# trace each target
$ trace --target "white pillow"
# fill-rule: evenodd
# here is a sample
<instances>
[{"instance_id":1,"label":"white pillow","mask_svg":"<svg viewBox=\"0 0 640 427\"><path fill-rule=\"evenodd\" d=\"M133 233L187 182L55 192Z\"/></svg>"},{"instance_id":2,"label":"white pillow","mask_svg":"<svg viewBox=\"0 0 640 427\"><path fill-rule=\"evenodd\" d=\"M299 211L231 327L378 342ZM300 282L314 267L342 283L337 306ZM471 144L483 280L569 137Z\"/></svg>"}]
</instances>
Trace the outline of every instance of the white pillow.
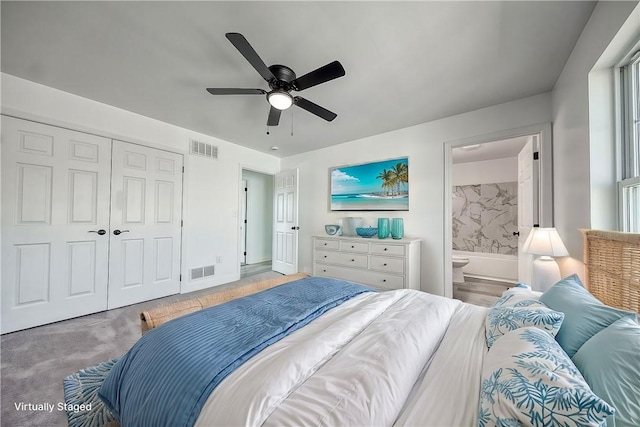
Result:
<instances>
[{"instance_id":1,"label":"white pillow","mask_svg":"<svg viewBox=\"0 0 640 427\"><path fill-rule=\"evenodd\" d=\"M507 333L496 341L486 356L483 366L478 419L478 427L484 427L500 425L561 426L599 426L606 417L616 410L593 393L578 370L556 341L549 333L533 327L525 327Z\"/></svg>"}]
</instances>

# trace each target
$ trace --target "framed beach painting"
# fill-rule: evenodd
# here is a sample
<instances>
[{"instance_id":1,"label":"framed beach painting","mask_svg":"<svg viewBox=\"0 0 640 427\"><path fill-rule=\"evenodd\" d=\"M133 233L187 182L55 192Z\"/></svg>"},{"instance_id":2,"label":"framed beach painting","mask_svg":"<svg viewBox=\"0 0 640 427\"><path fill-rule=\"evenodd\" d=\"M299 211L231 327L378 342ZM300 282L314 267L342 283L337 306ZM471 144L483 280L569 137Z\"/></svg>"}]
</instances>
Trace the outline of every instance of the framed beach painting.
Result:
<instances>
[{"instance_id":1,"label":"framed beach painting","mask_svg":"<svg viewBox=\"0 0 640 427\"><path fill-rule=\"evenodd\" d=\"M408 158L404 157L368 163L345 166L334 167L330 169L330 211L405 211L409 209L409 175Z\"/></svg>"}]
</instances>

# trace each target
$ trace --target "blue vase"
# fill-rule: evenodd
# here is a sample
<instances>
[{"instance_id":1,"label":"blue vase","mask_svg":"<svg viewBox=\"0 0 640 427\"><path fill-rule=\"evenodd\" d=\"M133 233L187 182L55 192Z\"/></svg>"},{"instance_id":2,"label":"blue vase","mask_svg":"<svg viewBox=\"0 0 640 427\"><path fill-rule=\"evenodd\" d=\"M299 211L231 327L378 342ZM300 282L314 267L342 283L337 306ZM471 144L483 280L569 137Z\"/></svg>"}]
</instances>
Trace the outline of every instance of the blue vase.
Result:
<instances>
[{"instance_id":1,"label":"blue vase","mask_svg":"<svg viewBox=\"0 0 640 427\"><path fill-rule=\"evenodd\" d=\"M393 218L391 222L391 234L393 239L402 239L404 234L403 218Z\"/></svg>"},{"instance_id":2,"label":"blue vase","mask_svg":"<svg viewBox=\"0 0 640 427\"><path fill-rule=\"evenodd\" d=\"M388 238L390 234L390 230L389 219L387 218L378 218L378 237L379 239L383 239Z\"/></svg>"}]
</instances>

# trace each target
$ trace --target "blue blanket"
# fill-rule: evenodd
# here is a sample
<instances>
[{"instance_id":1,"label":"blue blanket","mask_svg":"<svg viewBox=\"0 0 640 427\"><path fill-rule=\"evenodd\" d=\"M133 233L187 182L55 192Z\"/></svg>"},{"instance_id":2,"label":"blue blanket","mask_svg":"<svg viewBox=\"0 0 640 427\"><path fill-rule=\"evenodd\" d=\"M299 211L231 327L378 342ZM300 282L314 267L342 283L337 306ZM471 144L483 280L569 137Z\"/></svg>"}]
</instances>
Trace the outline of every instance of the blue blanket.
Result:
<instances>
[{"instance_id":1,"label":"blue blanket","mask_svg":"<svg viewBox=\"0 0 640 427\"><path fill-rule=\"evenodd\" d=\"M148 332L114 365L99 391L99 395L121 424L128 427L193 426L210 393L232 371L261 350L307 324L328 310L361 293L372 291L368 287L332 279L312 277L289 283L178 318Z\"/></svg>"}]
</instances>

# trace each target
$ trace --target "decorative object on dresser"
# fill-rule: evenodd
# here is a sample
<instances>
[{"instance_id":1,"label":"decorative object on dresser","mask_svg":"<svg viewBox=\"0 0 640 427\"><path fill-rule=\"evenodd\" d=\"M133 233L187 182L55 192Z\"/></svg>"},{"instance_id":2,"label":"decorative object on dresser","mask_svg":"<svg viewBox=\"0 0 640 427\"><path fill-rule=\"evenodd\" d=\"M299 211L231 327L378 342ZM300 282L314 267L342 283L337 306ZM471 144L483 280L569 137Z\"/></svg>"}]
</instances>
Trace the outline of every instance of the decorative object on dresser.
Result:
<instances>
[{"instance_id":1,"label":"decorative object on dresser","mask_svg":"<svg viewBox=\"0 0 640 427\"><path fill-rule=\"evenodd\" d=\"M544 291L561 279L559 268L553 257L569 256L568 252L555 228L545 228L533 227L522 249L523 252L541 256L535 259L533 263L531 287L537 291Z\"/></svg>"},{"instance_id":2,"label":"decorative object on dresser","mask_svg":"<svg viewBox=\"0 0 640 427\"><path fill-rule=\"evenodd\" d=\"M399 239L403 238L404 234L404 227L403 218L393 218L391 222L391 234L393 239Z\"/></svg>"},{"instance_id":3,"label":"decorative object on dresser","mask_svg":"<svg viewBox=\"0 0 640 427\"><path fill-rule=\"evenodd\" d=\"M375 237L365 240L361 238L314 236L313 241L313 275L318 276L331 277L365 284L379 290L386 290L406 288L420 290L420 239L402 239L390 241L383 241Z\"/></svg>"},{"instance_id":4,"label":"decorative object on dresser","mask_svg":"<svg viewBox=\"0 0 640 427\"><path fill-rule=\"evenodd\" d=\"M377 228L371 227L360 227L356 228L356 234L361 237L368 238L369 238L377 234L378 230Z\"/></svg>"},{"instance_id":5,"label":"decorative object on dresser","mask_svg":"<svg viewBox=\"0 0 640 427\"><path fill-rule=\"evenodd\" d=\"M330 225L325 225L325 232L329 235L338 235L341 229L340 225L328 224Z\"/></svg>"},{"instance_id":6,"label":"decorative object on dresser","mask_svg":"<svg viewBox=\"0 0 640 427\"><path fill-rule=\"evenodd\" d=\"M381 239L388 238L390 235L390 229L389 218L378 218L378 238Z\"/></svg>"},{"instance_id":7,"label":"decorative object on dresser","mask_svg":"<svg viewBox=\"0 0 640 427\"><path fill-rule=\"evenodd\" d=\"M363 218L359 217L347 217L340 219L342 235L349 236L357 236L356 229L363 226Z\"/></svg>"}]
</instances>

